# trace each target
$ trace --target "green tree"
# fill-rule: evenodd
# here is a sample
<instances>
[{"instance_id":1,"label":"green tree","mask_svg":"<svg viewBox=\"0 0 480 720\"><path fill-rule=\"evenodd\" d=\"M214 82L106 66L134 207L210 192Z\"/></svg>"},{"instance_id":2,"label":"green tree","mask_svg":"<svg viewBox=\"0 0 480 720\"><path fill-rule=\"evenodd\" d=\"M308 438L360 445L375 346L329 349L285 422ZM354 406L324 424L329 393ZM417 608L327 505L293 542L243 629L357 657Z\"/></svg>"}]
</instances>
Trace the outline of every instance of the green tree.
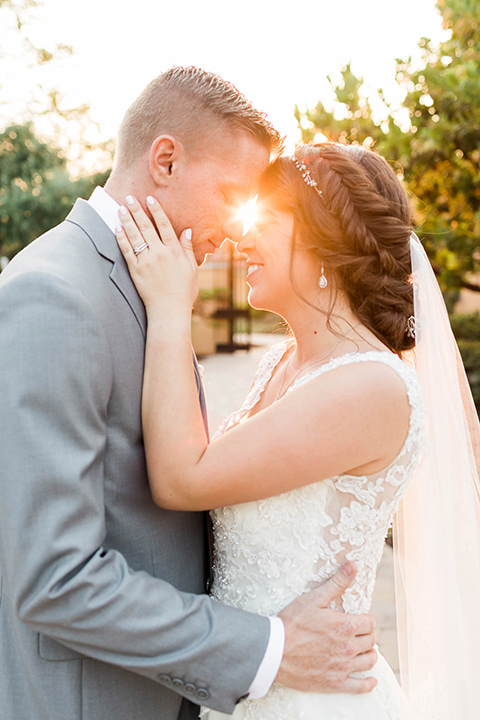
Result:
<instances>
[{"instance_id":1,"label":"green tree","mask_svg":"<svg viewBox=\"0 0 480 720\"><path fill-rule=\"evenodd\" d=\"M51 48L41 47L33 44L28 35L28 26L31 21L31 11L41 6L41 0L0 0L0 21L6 38L13 33L15 37L17 50L16 57L12 57L12 52L5 48L9 44L4 42L0 48L0 67L8 71L8 64L20 59L29 67L36 65L44 65L70 54L74 52L71 47L60 43ZM49 92L46 99L50 100ZM2 84L0 79L0 89Z\"/></svg>"},{"instance_id":2,"label":"green tree","mask_svg":"<svg viewBox=\"0 0 480 720\"><path fill-rule=\"evenodd\" d=\"M114 142L102 139L99 125L92 119L88 103L70 106L61 91L45 82L44 66L50 66L60 61L65 62L74 52L70 46L58 43L50 47L39 46L30 40L29 33L37 21L35 11L42 8L43 0L0 0L0 23L3 41L0 48L0 130L13 123L22 124L34 121L36 133L45 137L63 150L77 174L86 173L85 167L95 166L102 169L111 166ZM28 78L26 85L21 87L17 81L9 85L6 79L21 76Z\"/></svg>"},{"instance_id":3,"label":"green tree","mask_svg":"<svg viewBox=\"0 0 480 720\"><path fill-rule=\"evenodd\" d=\"M38 0L0 0L0 9L7 10L12 13L15 19L18 29L20 29L24 23L25 13L30 9L38 6Z\"/></svg>"},{"instance_id":4,"label":"green tree","mask_svg":"<svg viewBox=\"0 0 480 720\"><path fill-rule=\"evenodd\" d=\"M78 196L89 197L95 185L105 183L107 173L99 173L73 181L70 177L64 151L52 144L48 144L36 137L32 123L21 125L11 125L0 136L0 255L10 258L40 234L64 219Z\"/></svg>"},{"instance_id":5,"label":"green tree","mask_svg":"<svg viewBox=\"0 0 480 720\"><path fill-rule=\"evenodd\" d=\"M368 98L361 92L363 84L363 78L355 76L350 63L341 70L341 80L338 85L327 76L334 99L334 107L330 109L320 100L314 109L302 111L295 105L294 114L301 131L302 141L306 143L316 139L319 134L335 142L356 142L369 145L384 137L385 133L380 121L375 122L372 116L372 109ZM384 107L389 111L385 102Z\"/></svg>"},{"instance_id":6,"label":"green tree","mask_svg":"<svg viewBox=\"0 0 480 720\"><path fill-rule=\"evenodd\" d=\"M468 314L454 314L450 317L452 328L456 337L467 375L469 380L477 410L480 415L480 312Z\"/></svg>"},{"instance_id":7,"label":"green tree","mask_svg":"<svg viewBox=\"0 0 480 720\"><path fill-rule=\"evenodd\" d=\"M427 39L422 40L423 68L417 71L410 62L398 63L397 78L408 90L404 103L411 120L411 127L400 160L405 170L405 178L410 189L420 202L420 228L423 240L432 259L441 270L440 278L444 286L453 289L468 288L480 292L480 284L470 278L480 271L480 110L480 27L477 0L439 0L438 5L451 36L436 50Z\"/></svg>"},{"instance_id":8,"label":"green tree","mask_svg":"<svg viewBox=\"0 0 480 720\"><path fill-rule=\"evenodd\" d=\"M349 65L342 71L342 81L338 87L332 86L336 101L335 112L327 109L320 101L314 109L302 113L297 107L295 111L305 142L321 133L334 140L373 143L376 149L401 170L408 189L416 201L419 233L437 272L443 288L453 294L463 287L480 292L480 283L473 278L480 273L480 22L477 0L438 0L437 4L450 37L435 48L429 39L420 39L422 59L420 69L409 60L397 61L396 79L405 92L403 107L408 111L409 127L400 127L399 116L385 103L381 89L378 96L383 100L383 116L374 121L369 102L361 93L362 79L355 77Z\"/></svg>"},{"instance_id":9,"label":"green tree","mask_svg":"<svg viewBox=\"0 0 480 720\"><path fill-rule=\"evenodd\" d=\"M95 143L86 131L95 125L90 118L88 106L68 107L58 89L41 85L42 73L36 74L37 69L72 54L72 49L64 44L46 48L33 44L29 38L29 29L35 21L34 10L42 6L42 0L0 0L0 20L4 40L0 48L0 88L4 97L0 102L0 149L0 256L10 258L41 233L63 220L77 196L88 197L94 186L105 182L108 171L92 174L82 169L82 159L94 150L98 168L110 168L113 151L113 142ZM33 82L30 87L22 89L22 107L16 107L11 101L6 90L6 79L13 64L32 71ZM72 166L76 179L72 180Z\"/></svg>"}]
</instances>

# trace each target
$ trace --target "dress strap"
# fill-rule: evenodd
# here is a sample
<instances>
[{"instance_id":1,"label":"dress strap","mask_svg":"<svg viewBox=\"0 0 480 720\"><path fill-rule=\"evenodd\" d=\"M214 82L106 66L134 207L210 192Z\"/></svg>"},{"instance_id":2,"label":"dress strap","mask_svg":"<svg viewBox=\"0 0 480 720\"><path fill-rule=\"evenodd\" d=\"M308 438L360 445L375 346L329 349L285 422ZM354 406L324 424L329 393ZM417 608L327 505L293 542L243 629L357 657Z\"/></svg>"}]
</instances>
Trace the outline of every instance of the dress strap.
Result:
<instances>
[{"instance_id":1,"label":"dress strap","mask_svg":"<svg viewBox=\"0 0 480 720\"><path fill-rule=\"evenodd\" d=\"M273 345L263 356L257 369L251 388L239 410L233 412L224 420L216 432L214 438L221 435L229 429L239 423L246 414L256 405L264 391L276 367L284 355L289 346L289 341L283 341Z\"/></svg>"},{"instance_id":2,"label":"dress strap","mask_svg":"<svg viewBox=\"0 0 480 720\"><path fill-rule=\"evenodd\" d=\"M407 387L411 385L411 381L415 378L415 372L396 355L387 351L370 351L362 353L355 351L333 358L326 363L297 378L293 384L288 388L288 392L310 380L336 368L350 364L364 362L382 362L393 368L401 377Z\"/></svg>"}]
</instances>

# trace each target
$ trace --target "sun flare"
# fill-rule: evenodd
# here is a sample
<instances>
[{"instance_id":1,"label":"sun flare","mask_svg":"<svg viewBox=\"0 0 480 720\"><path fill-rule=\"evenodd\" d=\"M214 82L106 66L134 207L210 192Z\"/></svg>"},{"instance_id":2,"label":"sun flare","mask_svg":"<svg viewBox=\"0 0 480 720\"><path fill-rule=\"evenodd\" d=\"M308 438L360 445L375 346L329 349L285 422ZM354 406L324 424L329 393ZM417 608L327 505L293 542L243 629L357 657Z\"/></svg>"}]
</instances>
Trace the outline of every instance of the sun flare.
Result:
<instances>
[{"instance_id":1,"label":"sun flare","mask_svg":"<svg viewBox=\"0 0 480 720\"><path fill-rule=\"evenodd\" d=\"M240 209L239 214L240 219L243 223L243 227L242 236L245 236L255 223L256 217L256 210L257 196L252 198Z\"/></svg>"}]
</instances>

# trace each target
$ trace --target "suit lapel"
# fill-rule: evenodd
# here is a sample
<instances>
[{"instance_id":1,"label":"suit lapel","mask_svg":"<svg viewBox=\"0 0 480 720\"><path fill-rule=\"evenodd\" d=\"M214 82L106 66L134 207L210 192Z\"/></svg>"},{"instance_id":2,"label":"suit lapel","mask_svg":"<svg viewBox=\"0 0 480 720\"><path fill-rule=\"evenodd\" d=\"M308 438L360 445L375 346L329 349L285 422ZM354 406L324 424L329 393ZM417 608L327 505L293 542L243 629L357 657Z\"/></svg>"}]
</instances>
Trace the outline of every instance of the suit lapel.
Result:
<instances>
[{"instance_id":1,"label":"suit lapel","mask_svg":"<svg viewBox=\"0 0 480 720\"><path fill-rule=\"evenodd\" d=\"M209 441L209 434L208 417L206 401L203 384L203 381L198 363L198 362L194 351L192 347L192 354L195 376L200 405L202 413L207 438Z\"/></svg>"},{"instance_id":2,"label":"suit lapel","mask_svg":"<svg viewBox=\"0 0 480 720\"><path fill-rule=\"evenodd\" d=\"M126 263L118 247L114 234L90 205L86 201L78 199L66 220L77 225L87 234L100 255L112 263L110 278L127 302L135 316L144 336L146 335L146 315L143 303L130 277Z\"/></svg>"},{"instance_id":3,"label":"suit lapel","mask_svg":"<svg viewBox=\"0 0 480 720\"><path fill-rule=\"evenodd\" d=\"M123 256L120 256L113 266L110 274L110 278L122 294L131 308L135 316L144 336L146 336L146 313L144 305L137 292L131 279Z\"/></svg>"},{"instance_id":4,"label":"suit lapel","mask_svg":"<svg viewBox=\"0 0 480 720\"><path fill-rule=\"evenodd\" d=\"M110 278L129 305L136 318L145 338L147 325L145 308L130 277L126 263L118 247L115 236L93 208L86 201L79 199L65 220L77 225L86 233L100 255L112 263ZM208 513L204 513L205 523L205 536L206 546L205 559L206 589L208 593L212 580L212 569L213 539L211 520ZM209 436L206 402L201 375L195 354L192 348L193 363L199 399L206 431Z\"/></svg>"}]
</instances>

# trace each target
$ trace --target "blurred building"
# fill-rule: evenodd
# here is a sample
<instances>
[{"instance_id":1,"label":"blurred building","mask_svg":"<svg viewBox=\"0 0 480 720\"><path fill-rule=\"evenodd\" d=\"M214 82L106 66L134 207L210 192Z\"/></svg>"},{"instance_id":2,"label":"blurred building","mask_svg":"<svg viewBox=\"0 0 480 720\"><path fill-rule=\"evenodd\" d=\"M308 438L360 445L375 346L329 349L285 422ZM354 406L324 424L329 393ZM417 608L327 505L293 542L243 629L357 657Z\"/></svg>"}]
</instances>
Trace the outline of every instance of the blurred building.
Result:
<instances>
[{"instance_id":1,"label":"blurred building","mask_svg":"<svg viewBox=\"0 0 480 720\"><path fill-rule=\"evenodd\" d=\"M214 253L200 269L200 287L199 296L195 304L192 322L193 345L197 355L206 355L218 352L232 352L238 349L249 349L251 342L251 312L247 302L248 290L246 283L247 268L244 259L236 252L232 243L227 241Z\"/></svg>"}]
</instances>

